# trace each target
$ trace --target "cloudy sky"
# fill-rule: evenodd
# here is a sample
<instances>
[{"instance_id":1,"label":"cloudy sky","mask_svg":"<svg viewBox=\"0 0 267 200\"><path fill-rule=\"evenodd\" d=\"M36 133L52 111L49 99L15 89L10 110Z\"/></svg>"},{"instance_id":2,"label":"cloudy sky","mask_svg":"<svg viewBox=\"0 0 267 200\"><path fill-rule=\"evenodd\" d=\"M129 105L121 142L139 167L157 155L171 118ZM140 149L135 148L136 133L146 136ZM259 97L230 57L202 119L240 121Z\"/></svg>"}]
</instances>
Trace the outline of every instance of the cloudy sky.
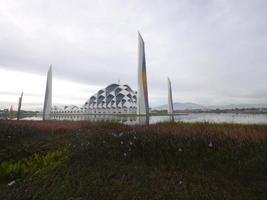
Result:
<instances>
[{"instance_id":1,"label":"cloudy sky","mask_svg":"<svg viewBox=\"0 0 267 200\"><path fill-rule=\"evenodd\" d=\"M207 105L219 105L235 103L243 103L254 104L267 103L267 1L263 0L135 0L56 0L0 0L0 108L17 105L19 94L24 90L24 109L40 109L42 106L45 88L46 74L50 64L53 64L53 104L75 104L82 105L93 93L111 83L119 81L123 84L129 84L133 89L137 89L137 30L141 32L146 44L146 48L149 100L151 106L165 104L167 95L167 75L172 81L174 102L192 102Z\"/></svg>"}]
</instances>

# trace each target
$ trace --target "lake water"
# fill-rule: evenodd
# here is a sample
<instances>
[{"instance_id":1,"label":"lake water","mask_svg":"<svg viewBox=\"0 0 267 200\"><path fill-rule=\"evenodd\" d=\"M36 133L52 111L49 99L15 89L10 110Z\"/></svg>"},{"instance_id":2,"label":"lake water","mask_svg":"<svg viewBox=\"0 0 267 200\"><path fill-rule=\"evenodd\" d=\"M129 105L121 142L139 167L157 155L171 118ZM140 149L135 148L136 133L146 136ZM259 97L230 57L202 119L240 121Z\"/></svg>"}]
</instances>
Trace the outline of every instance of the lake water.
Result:
<instances>
[{"instance_id":1,"label":"lake water","mask_svg":"<svg viewBox=\"0 0 267 200\"><path fill-rule=\"evenodd\" d=\"M243 114L233 113L192 113L188 114L184 114L174 115L173 118L170 116L151 116L147 117L143 116L142 117L136 116L130 116L108 115L55 115L50 117L51 120L60 120L81 121L79 120L85 121L89 121L93 122L100 121L113 121L128 124L153 124L161 122L173 121L178 122L201 122L224 123L228 123L251 124L267 124L267 114L247 114L241 113ZM23 119L30 120L41 120L41 117L31 117Z\"/></svg>"}]
</instances>

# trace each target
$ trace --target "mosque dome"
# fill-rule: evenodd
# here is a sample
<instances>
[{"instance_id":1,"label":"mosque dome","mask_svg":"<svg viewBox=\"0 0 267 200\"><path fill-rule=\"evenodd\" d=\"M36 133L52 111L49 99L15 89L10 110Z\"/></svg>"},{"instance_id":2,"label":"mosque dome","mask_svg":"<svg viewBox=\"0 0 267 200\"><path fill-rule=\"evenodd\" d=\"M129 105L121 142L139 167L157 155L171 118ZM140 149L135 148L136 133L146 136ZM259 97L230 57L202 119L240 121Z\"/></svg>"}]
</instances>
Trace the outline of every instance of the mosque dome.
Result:
<instances>
[{"instance_id":1,"label":"mosque dome","mask_svg":"<svg viewBox=\"0 0 267 200\"><path fill-rule=\"evenodd\" d=\"M131 114L135 114L137 109L137 92L133 90L127 85L111 84L106 87L97 91L97 92L88 99L82 107L79 107L75 105L57 106L53 106L51 113L56 114L115 114L120 113Z\"/></svg>"},{"instance_id":2,"label":"mosque dome","mask_svg":"<svg viewBox=\"0 0 267 200\"><path fill-rule=\"evenodd\" d=\"M103 113L109 113L108 111L112 110L111 113L125 113L132 112L136 111L137 103L137 92L133 90L127 85L122 85L113 83L104 88L99 90L86 101L84 105L84 109L87 110L98 110L95 112L99 113L100 110Z\"/></svg>"}]
</instances>

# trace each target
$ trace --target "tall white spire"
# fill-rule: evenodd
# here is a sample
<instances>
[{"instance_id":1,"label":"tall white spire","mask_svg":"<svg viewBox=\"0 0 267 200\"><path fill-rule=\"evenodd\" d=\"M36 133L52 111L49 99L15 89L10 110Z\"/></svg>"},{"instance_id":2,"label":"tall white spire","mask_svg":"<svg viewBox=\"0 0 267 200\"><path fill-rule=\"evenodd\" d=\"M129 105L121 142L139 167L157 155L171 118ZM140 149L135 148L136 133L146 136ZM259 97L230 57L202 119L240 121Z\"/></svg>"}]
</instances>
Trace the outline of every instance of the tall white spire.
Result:
<instances>
[{"instance_id":1,"label":"tall white spire","mask_svg":"<svg viewBox=\"0 0 267 200\"><path fill-rule=\"evenodd\" d=\"M168 114L173 114L173 104L172 93L171 82L168 76Z\"/></svg>"},{"instance_id":2,"label":"tall white spire","mask_svg":"<svg viewBox=\"0 0 267 200\"><path fill-rule=\"evenodd\" d=\"M47 78L46 87L44 103L43 112L43 120L47 119L49 114L50 114L52 106L52 66L51 64L47 74Z\"/></svg>"},{"instance_id":3,"label":"tall white spire","mask_svg":"<svg viewBox=\"0 0 267 200\"><path fill-rule=\"evenodd\" d=\"M19 98L18 108L17 115L17 120L21 119L20 118L21 106L22 103L23 91L21 95Z\"/></svg>"},{"instance_id":4,"label":"tall white spire","mask_svg":"<svg viewBox=\"0 0 267 200\"><path fill-rule=\"evenodd\" d=\"M145 51L145 46L144 41L142 37L138 31L138 81L137 108L137 114L140 115L145 115L149 114L148 93L147 84L146 66Z\"/></svg>"}]
</instances>

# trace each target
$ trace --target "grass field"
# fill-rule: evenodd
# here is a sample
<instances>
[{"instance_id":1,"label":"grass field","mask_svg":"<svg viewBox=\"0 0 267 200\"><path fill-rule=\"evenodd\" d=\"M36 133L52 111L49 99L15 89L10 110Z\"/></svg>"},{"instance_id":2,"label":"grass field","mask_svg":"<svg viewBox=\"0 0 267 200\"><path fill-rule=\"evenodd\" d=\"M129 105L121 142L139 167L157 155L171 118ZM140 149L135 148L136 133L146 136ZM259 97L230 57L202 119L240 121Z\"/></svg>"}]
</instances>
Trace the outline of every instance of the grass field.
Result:
<instances>
[{"instance_id":1,"label":"grass field","mask_svg":"<svg viewBox=\"0 0 267 200\"><path fill-rule=\"evenodd\" d=\"M267 125L259 125L212 124L206 123L165 123L146 126L129 126L112 123L101 123L41 121L0 121L0 199L236 199L267 199Z\"/></svg>"}]
</instances>

